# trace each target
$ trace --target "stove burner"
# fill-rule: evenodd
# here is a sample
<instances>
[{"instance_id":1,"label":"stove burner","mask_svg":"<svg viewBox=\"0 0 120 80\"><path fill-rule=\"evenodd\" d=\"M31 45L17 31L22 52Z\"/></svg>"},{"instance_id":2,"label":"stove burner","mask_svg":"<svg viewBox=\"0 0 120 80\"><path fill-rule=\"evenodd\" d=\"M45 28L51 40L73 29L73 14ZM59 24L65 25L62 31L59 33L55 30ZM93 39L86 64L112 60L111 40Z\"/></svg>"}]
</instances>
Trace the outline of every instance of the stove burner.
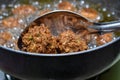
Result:
<instances>
[{"instance_id":1,"label":"stove burner","mask_svg":"<svg viewBox=\"0 0 120 80\"><path fill-rule=\"evenodd\" d=\"M1 71L0 72L0 80L20 80L22 79L18 79L9 75L4 73ZM99 80L99 76L97 76L90 79L86 79L89 80Z\"/></svg>"},{"instance_id":2,"label":"stove burner","mask_svg":"<svg viewBox=\"0 0 120 80\"><path fill-rule=\"evenodd\" d=\"M5 80L21 80L19 79L18 79L7 74L4 74L5 78Z\"/></svg>"},{"instance_id":3,"label":"stove burner","mask_svg":"<svg viewBox=\"0 0 120 80\"><path fill-rule=\"evenodd\" d=\"M4 80L21 80L19 79L18 79L7 74L5 74L5 78L7 79ZM86 79L89 80L100 80L98 78L100 77L98 76L92 78L90 79ZM51 79L50 78L50 80L51 80Z\"/></svg>"}]
</instances>

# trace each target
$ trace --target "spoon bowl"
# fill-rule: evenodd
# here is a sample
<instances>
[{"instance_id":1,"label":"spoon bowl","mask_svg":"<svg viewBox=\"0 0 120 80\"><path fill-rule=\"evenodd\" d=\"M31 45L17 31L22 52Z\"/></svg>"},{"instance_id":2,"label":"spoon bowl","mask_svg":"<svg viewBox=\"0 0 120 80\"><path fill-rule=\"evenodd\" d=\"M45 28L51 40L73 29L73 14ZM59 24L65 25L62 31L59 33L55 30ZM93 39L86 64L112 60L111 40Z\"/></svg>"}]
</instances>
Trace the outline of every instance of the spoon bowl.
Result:
<instances>
[{"instance_id":1,"label":"spoon bowl","mask_svg":"<svg viewBox=\"0 0 120 80\"><path fill-rule=\"evenodd\" d=\"M67 29L74 29L72 30L82 29L84 28L89 29L95 31L97 30L97 32L112 32L119 31L120 29L120 21L114 21L110 22L98 23L94 22L91 20L83 16L78 13L72 11L66 10L54 10L56 11L52 11L44 14L38 17L37 19L33 20L27 28L31 27L35 25L39 25L43 23L44 24L49 27L51 31L54 34L52 35L57 35L61 32ZM25 32L24 30L23 32Z\"/></svg>"},{"instance_id":2,"label":"spoon bowl","mask_svg":"<svg viewBox=\"0 0 120 80\"><path fill-rule=\"evenodd\" d=\"M64 10L55 10L57 11L52 11L42 15L36 19L31 22L24 30L20 36L20 38L18 40L18 45L19 49L22 49L22 44L23 44L22 40L22 36L30 29L28 28L31 28L35 26L40 26L41 24L45 24L50 30L52 34L52 35L56 36L60 34L60 33L65 31L68 30L73 30L71 31L75 32L83 30L88 30L89 32L89 33L104 32L104 33L108 32L112 32L119 31L120 29L120 21L109 22L105 23L95 23L88 19L84 17L78 13L72 11Z\"/></svg>"},{"instance_id":3,"label":"spoon bowl","mask_svg":"<svg viewBox=\"0 0 120 80\"><path fill-rule=\"evenodd\" d=\"M41 20L48 17L52 20L51 21L56 18L57 15L57 17L61 15L63 16L67 16L70 17L66 20L70 21L71 18L71 20L72 24L76 24L73 22L72 22L72 18L73 18L77 19L79 24L83 27L82 25L84 25L88 28L90 28L96 30L100 32L111 32L120 31L120 21L119 20L117 21L106 22L100 23L93 22L93 20L87 18L76 12L71 11L67 10L57 10L49 12L45 14L44 14L38 18L33 21L33 22L38 23L39 21L40 20ZM75 25L70 25L73 27L76 27ZM42 23L46 23L44 20ZM77 26L77 28L80 28L80 25L79 27ZM58 26L57 24L56 26Z\"/></svg>"},{"instance_id":4,"label":"spoon bowl","mask_svg":"<svg viewBox=\"0 0 120 80\"><path fill-rule=\"evenodd\" d=\"M91 28L88 29L87 26L92 25L92 22L91 22L82 16L74 12L65 10L55 10L57 11L52 11L42 15L36 19L31 22L24 30L20 36L20 38L18 40L18 46L20 50L22 47L23 41L22 43L22 38L25 33L28 32L29 28L33 28L35 26L40 26L42 24L46 25L49 29L52 34L52 35L56 36L63 32L67 30L71 30L75 32L80 31L78 30L90 30L88 31L92 32L96 31L91 29Z\"/></svg>"}]
</instances>

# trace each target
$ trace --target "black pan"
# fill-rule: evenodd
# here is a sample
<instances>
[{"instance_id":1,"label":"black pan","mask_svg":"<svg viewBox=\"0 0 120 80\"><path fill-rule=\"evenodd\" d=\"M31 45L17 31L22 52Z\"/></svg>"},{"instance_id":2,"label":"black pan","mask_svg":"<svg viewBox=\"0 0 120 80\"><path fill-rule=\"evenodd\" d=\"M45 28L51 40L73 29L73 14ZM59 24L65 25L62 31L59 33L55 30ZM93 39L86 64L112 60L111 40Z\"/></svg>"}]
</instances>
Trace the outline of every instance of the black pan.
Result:
<instances>
[{"instance_id":1,"label":"black pan","mask_svg":"<svg viewBox=\"0 0 120 80\"><path fill-rule=\"evenodd\" d=\"M118 38L104 45L88 50L80 52L76 52L67 54L32 54L28 52L24 52L10 49L11 48L5 48L1 46L0 47L0 69L6 73L18 78L25 80L42 80L51 79L64 80L69 79L67 80L78 79L83 80L97 75L108 69L112 66L119 60L120 54L120 39L118 36ZM120 6L119 4L120 4L119 0L106 0L108 1L102 0L93 0L95 4L96 3L100 3L104 6L110 7L115 10L118 11L116 15L119 19L119 10L118 10ZM91 0L90 0L88 1L93 1Z\"/></svg>"}]
</instances>

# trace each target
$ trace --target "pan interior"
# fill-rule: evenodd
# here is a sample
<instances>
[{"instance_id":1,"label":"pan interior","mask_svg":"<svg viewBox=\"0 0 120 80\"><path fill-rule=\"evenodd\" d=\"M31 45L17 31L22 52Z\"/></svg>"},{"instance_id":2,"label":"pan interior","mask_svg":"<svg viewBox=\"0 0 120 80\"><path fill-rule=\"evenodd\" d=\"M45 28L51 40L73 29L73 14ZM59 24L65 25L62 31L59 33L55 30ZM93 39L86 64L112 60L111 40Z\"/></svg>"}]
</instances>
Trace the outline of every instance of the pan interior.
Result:
<instances>
[{"instance_id":1,"label":"pan interior","mask_svg":"<svg viewBox=\"0 0 120 80\"><path fill-rule=\"evenodd\" d=\"M4 44L1 45L1 46L9 48L12 48L14 50L18 50L17 45L16 47L16 43L21 33L24 29L25 27L29 25L30 22L34 20L34 19L38 17L38 12L45 9L52 10L52 11L57 9L56 6L56 5L60 3L60 0L56 1L56 0L51 2L50 0L49 0L45 2L44 0L40 1L34 0L35 1L29 0L25 0L27 1L22 0L20 1L11 2L9 3L11 4L7 5L2 4L1 10L2 12L1 21L0 25L3 27L0 27L0 33L7 32L11 34L12 36L11 40L9 40ZM95 4L90 2L90 1L88 2L83 0L81 1L69 1L77 8L75 9L80 9L84 7L85 8L93 8L99 12L100 13L98 18L99 20L99 22L107 22L117 20L119 19L118 15L115 15L118 13L111 8L109 11L108 5L103 6L103 4L99 3L97 3L97 0ZM37 12L36 10L35 13L28 15L30 16L17 15L20 19L19 21L22 27L18 27L18 26L12 28L8 28L4 27L3 23L2 25L2 20L6 19L7 18L13 16L11 17L15 17L17 16L15 15L13 15L12 10L17 7L21 5L23 5L24 4L31 5L37 8ZM97 43L93 41L95 40L91 40L94 42L89 43L90 49L92 48L96 48L97 47L95 43ZM116 39L119 35L119 33L114 33L113 37L114 35L113 39Z\"/></svg>"}]
</instances>

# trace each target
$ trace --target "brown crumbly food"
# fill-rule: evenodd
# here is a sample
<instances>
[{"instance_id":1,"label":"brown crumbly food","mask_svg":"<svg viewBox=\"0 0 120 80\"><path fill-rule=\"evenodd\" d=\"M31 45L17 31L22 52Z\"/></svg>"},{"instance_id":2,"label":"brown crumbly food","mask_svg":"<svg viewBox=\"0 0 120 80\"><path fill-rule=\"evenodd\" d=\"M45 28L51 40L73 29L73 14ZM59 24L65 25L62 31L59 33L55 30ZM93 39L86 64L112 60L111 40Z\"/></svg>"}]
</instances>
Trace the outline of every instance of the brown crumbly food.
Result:
<instances>
[{"instance_id":1,"label":"brown crumbly food","mask_svg":"<svg viewBox=\"0 0 120 80\"><path fill-rule=\"evenodd\" d=\"M51 18L48 18L44 19L41 25L35 24L34 26L30 27L26 33L22 34L22 50L29 52L39 53L52 54L61 53L65 53L81 51L89 49L88 45L93 39L91 38L94 38L96 43L95 45L99 46L109 42L113 40L113 34L111 33L106 33L101 35L96 33L92 34L90 33L95 32L97 30L89 29L86 27L92 24L88 22L81 19L81 22L79 22L79 20L72 16L65 16L61 15L60 17L55 16L53 17L57 17L55 19L51 20ZM37 10L37 8L31 5L21 5L11 11L13 12L13 15L17 16L15 17L9 17L1 21L2 26L5 26L0 28L8 28L19 27L23 26L24 27L19 21L19 19L29 15L34 14ZM63 1L57 5L57 8L60 10L65 10L76 11L82 15L83 16L93 21L99 22L98 21L99 14L95 9L91 8L82 8L81 10L77 11L77 8L71 3L67 1ZM1 32L0 35L0 45L4 45L6 43L10 40L11 40L12 36L9 32ZM38 17L39 16L51 11L52 10L46 9L42 10L38 13ZM15 46L14 48L18 49L17 45L17 41L18 40L14 41ZM18 18L19 17L21 18Z\"/></svg>"},{"instance_id":2,"label":"brown crumbly food","mask_svg":"<svg viewBox=\"0 0 120 80\"><path fill-rule=\"evenodd\" d=\"M36 13L34 12L38 9L37 8L31 5L20 5L22 6L17 6L19 7L15 8L12 10L13 14L23 16L27 16L31 14Z\"/></svg>"},{"instance_id":3,"label":"brown crumbly food","mask_svg":"<svg viewBox=\"0 0 120 80\"><path fill-rule=\"evenodd\" d=\"M39 23L33 25L28 28L27 32L25 32L22 36L22 50L29 52L40 53L50 54L61 53L65 53L81 51L89 49L88 45L91 41L93 37L93 35L95 35L96 44L98 45L98 46L106 43L111 41L113 37L112 34L105 34L101 35L96 33L96 35L94 32L96 32L96 30L90 29L86 27L93 24L81 18L80 20L77 18L73 16L67 16L69 15L63 16L65 15L58 15L60 16L55 15L54 17L56 17L55 19L53 18L46 18L41 20L40 23L43 23L45 24L38 25ZM96 20L99 15L97 11L91 8L83 8L79 13L83 16L91 20ZM61 9L66 10L70 10L74 11L75 9L75 7L70 3L66 1L58 4L58 8ZM42 10L39 15L42 15L50 11L49 9L44 9L46 10ZM81 22L78 21L82 20L81 21Z\"/></svg>"},{"instance_id":4,"label":"brown crumbly food","mask_svg":"<svg viewBox=\"0 0 120 80\"><path fill-rule=\"evenodd\" d=\"M113 36L106 34L101 35L96 33L95 32L97 31L92 29L86 28L90 25L92 25L92 23L85 20L81 18L80 20L77 18L73 16L65 15L55 15L56 18L47 18L39 20L38 19L38 24L35 24L31 26L30 27L26 33L24 34L22 39L23 45L23 50L25 51L39 53L49 53L47 54L54 53L65 53L81 51L89 49L88 44L94 39L92 39L94 35L97 35L96 41L97 45L101 45L111 41L113 37ZM37 26L40 23L44 23L43 25ZM92 10L88 10L88 12L92 12ZM100 41L103 39L104 39L104 42ZM90 13L90 17L91 15L93 13ZM88 16L84 15L87 17L89 17L89 14ZM93 14L92 17L93 19ZM39 33L39 37L38 35ZM80 21L82 22L79 22ZM45 26L46 25L48 26Z\"/></svg>"},{"instance_id":5,"label":"brown crumbly food","mask_svg":"<svg viewBox=\"0 0 120 80\"><path fill-rule=\"evenodd\" d=\"M99 16L99 13L94 9L93 8L82 8L79 12L83 16L93 21L98 22L97 18ZM105 33L101 35L96 33L95 40L96 40L96 45L100 46L101 45L105 44L105 43L107 43L113 40L113 34L112 33ZM91 38L92 35L95 35L95 34L89 34L90 32L96 32L96 30L93 29L90 29L88 28L88 30L90 31L86 32L87 34L85 34L83 33L83 34L80 33L84 37L85 40L87 40L87 42L90 42ZM85 32L85 31L82 31ZM84 35L83 34L84 34Z\"/></svg>"},{"instance_id":6,"label":"brown crumbly food","mask_svg":"<svg viewBox=\"0 0 120 80\"><path fill-rule=\"evenodd\" d=\"M78 11L81 15L91 20L96 21L96 20L99 21L97 19L99 15L99 14L95 9L91 8L82 8L82 9Z\"/></svg>"},{"instance_id":7,"label":"brown crumbly food","mask_svg":"<svg viewBox=\"0 0 120 80\"><path fill-rule=\"evenodd\" d=\"M22 24L20 23L18 18L13 17L9 17L7 18L2 20L1 24L5 27L9 28L18 27L22 26Z\"/></svg>"},{"instance_id":8,"label":"brown crumbly food","mask_svg":"<svg viewBox=\"0 0 120 80\"><path fill-rule=\"evenodd\" d=\"M72 31L70 30L68 30L64 32L59 35L58 44L59 52L62 53L74 52L81 51L88 49L88 47L86 41L85 41L82 39Z\"/></svg>"},{"instance_id":9,"label":"brown crumbly food","mask_svg":"<svg viewBox=\"0 0 120 80\"><path fill-rule=\"evenodd\" d=\"M60 35L56 36L52 35L49 29L43 24L39 26L34 26L29 28L22 36L22 50L30 52L41 53L49 53L47 54L54 53L66 53L71 52L82 51L88 49L88 48L87 44L85 40L81 39L82 38L73 32L74 31L69 30L62 32Z\"/></svg>"},{"instance_id":10,"label":"brown crumbly food","mask_svg":"<svg viewBox=\"0 0 120 80\"><path fill-rule=\"evenodd\" d=\"M98 35L96 38L96 42L98 46L102 45L109 42L113 40L113 33L104 33L106 34Z\"/></svg>"},{"instance_id":11,"label":"brown crumbly food","mask_svg":"<svg viewBox=\"0 0 120 80\"><path fill-rule=\"evenodd\" d=\"M0 35L0 45L3 45L12 38L12 35L8 32L1 32Z\"/></svg>"},{"instance_id":12,"label":"brown crumbly food","mask_svg":"<svg viewBox=\"0 0 120 80\"><path fill-rule=\"evenodd\" d=\"M91 33L87 30L80 30L75 33L84 40L87 42L85 43L89 43L91 39L91 35L93 34L89 34Z\"/></svg>"},{"instance_id":13,"label":"brown crumbly food","mask_svg":"<svg viewBox=\"0 0 120 80\"><path fill-rule=\"evenodd\" d=\"M42 15L51 11L50 9L43 9L45 10L41 10L39 15L41 16Z\"/></svg>"},{"instance_id":14,"label":"brown crumbly food","mask_svg":"<svg viewBox=\"0 0 120 80\"><path fill-rule=\"evenodd\" d=\"M64 1L58 4L58 9L62 10L66 10L75 11L76 9L71 3L67 1Z\"/></svg>"},{"instance_id":15,"label":"brown crumbly food","mask_svg":"<svg viewBox=\"0 0 120 80\"><path fill-rule=\"evenodd\" d=\"M42 53L56 53L56 48L55 50L56 46L56 42L57 44L56 39L56 37L52 36L52 35L49 29L47 27L46 28L44 24L39 25L41 26L35 26L31 28L29 28L28 32L24 34L22 38L23 44L23 50L31 52Z\"/></svg>"},{"instance_id":16,"label":"brown crumbly food","mask_svg":"<svg viewBox=\"0 0 120 80\"><path fill-rule=\"evenodd\" d=\"M13 40L13 47L14 45L13 49L18 50L20 50L18 46L18 39L14 39L16 40Z\"/></svg>"}]
</instances>

